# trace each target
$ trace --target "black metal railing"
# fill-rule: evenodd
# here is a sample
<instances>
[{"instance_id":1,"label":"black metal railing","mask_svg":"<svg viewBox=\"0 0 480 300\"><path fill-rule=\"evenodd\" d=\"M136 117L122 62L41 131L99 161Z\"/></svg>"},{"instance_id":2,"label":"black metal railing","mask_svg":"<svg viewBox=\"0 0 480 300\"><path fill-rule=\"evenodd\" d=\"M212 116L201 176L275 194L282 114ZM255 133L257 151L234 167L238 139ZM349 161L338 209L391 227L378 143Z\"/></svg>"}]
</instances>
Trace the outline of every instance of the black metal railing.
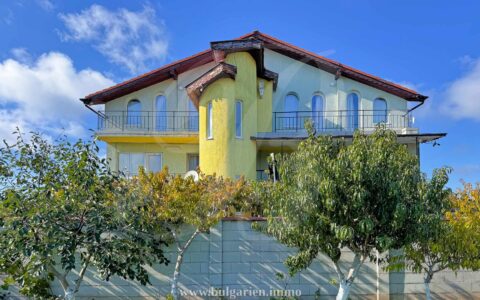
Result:
<instances>
[{"instance_id":1,"label":"black metal railing","mask_svg":"<svg viewBox=\"0 0 480 300\"><path fill-rule=\"evenodd\" d=\"M356 111L350 110L340 110L338 111L301 111L279 112L274 112L273 121L274 132L293 131L300 131L305 130L305 121L311 120L317 132L323 132L345 131L350 132L359 129L366 130L375 128L380 124L384 124L387 128L394 129L398 129L411 127L412 121L410 114L398 111L378 110L360 110Z\"/></svg>"},{"instance_id":2,"label":"black metal railing","mask_svg":"<svg viewBox=\"0 0 480 300\"><path fill-rule=\"evenodd\" d=\"M135 131L158 132L198 132L199 128L199 119L198 112L194 111L125 111L111 111L107 112L100 112L98 119L98 131Z\"/></svg>"}]
</instances>

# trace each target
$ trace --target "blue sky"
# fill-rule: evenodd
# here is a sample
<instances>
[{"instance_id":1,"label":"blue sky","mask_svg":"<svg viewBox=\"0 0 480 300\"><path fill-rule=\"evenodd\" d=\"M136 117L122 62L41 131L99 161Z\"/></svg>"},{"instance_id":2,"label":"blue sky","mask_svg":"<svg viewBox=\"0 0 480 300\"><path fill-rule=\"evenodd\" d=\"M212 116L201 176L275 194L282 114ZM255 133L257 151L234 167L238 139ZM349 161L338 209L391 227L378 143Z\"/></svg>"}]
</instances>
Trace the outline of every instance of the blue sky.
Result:
<instances>
[{"instance_id":1,"label":"blue sky","mask_svg":"<svg viewBox=\"0 0 480 300\"><path fill-rule=\"evenodd\" d=\"M298 1L289 3L276 1L83 1L36 0L0 1L0 138L9 138L11 129L17 125L26 130L42 130L52 136L63 133L73 136L88 136L87 128L95 128L96 120L92 113L83 108L77 99L88 93L143 72L208 48L210 41L231 39L256 29L301 47L378 76L409 86L431 97L416 113L416 125L424 132L447 132L449 136L439 141L440 146L421 145L422 169L429 174L433 168L446 165L454 168L450 183L450 187L458 187L461 179L472 182L479 181L480 167L480 21L478 15L480 4L474 1Z\"/></svg>"}]
</instances>

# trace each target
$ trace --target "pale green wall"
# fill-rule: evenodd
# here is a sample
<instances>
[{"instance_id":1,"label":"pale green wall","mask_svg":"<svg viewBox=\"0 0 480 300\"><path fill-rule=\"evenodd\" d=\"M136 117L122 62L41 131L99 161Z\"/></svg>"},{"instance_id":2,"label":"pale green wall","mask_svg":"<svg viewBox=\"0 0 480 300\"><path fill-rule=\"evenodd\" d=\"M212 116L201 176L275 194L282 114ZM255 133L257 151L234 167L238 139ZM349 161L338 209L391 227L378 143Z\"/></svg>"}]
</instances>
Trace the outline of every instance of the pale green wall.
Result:
<instances>
[{"instance_id":1,"label":"pale green wall","mask_svg":"<svg viewBox=\"0 0 480 300\"><path fill-rule=\"evenodd\" d=\"M188 111L188 101L190 101L186 92L185 86L213 67L215 63L210 63L181 74L178 77L178 81L171 79L155 84L151 86L116 99L107 103L105 106L105 111L125 111L129 101L133 99L137 99L141 101L142 105L142 110L149 111L155 111L155 100L158 95L164 95L167 99L167 110L172 111Z\"/></svg>"},{"instance_id":2,"label":"pale green wall","mask_svg":"<svg viewBox=\"0 0 480 300\"><path fill-rule=\"evenodd\" d=\"M407 101L396 96L352 80L347 78L341 77L335 82L335 76L332 74L288 57L273 51L265 49L265 64L266 68L279 74L279 80L277 89L274 93L273 98L273 111L283 111L284 99L288 93L293 92L298 95L300 101L299 110L311 110L311 102L312 96L316 93L322 94L325 98L326 102L326 106L325 110L346 110L346 96L351 92L356 92L360 95L361 103L360 109L367 110L371 110L373 106L373 100L379 97L384 98L387 102L388 109L391 110L407 111Z\"/></svg>"},{"instance_id":3,"label":"pale green wall","mask_svg":"<svg viewBox=\"0 0 480 300\"><path fill-rule=\"evenodd\" d=\"M110 165L113 171L118 171L118 156L120 152L135 153L162 153L163 166L168 166L171 173L180 173L182 174L188 171L187 168L187 154L199 153L199 149L198 145L192 144L152 144L130 143L116 143L107 145L107 156L110 160Z\"/></svg>"}]
</instances>

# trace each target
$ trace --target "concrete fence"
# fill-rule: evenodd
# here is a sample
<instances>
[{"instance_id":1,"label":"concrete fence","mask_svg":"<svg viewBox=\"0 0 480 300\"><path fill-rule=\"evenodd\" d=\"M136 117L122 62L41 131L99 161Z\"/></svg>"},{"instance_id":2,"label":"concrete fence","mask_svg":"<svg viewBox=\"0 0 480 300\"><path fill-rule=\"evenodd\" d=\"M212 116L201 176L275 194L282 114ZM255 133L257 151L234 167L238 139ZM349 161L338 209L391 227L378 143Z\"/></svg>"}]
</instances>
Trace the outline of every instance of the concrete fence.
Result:
<instances>
[{"instance_id":1,"label":"concrete fence","mask_svg":"<svg viewBox=\"0 0 480 300\"><path fill-rule=\"evenodd\" d=\"M324 257L317 258L309 268L291 278L287 276L282 280L276 277L276 273L288 273L283 262L295 249L285 247L271 238L252 229L250 221L223 221L208 234L199 235L186 253L179 282L184 298L193 299L216 298L223 295L225 299L235 298L240 299L248 299L269 298L283 293L305 299L333 299L337 289L333 281L336 275L329 260ZM88 272L81 287L78 299L162 299L169 293L176 254L171 248L167 254L172 262L169 266L156 266L149 268L152 285L146 286L114 277L110 282L101 281L93 272ZM422 299L424 290L422 275L408 272L385 272L380 268L378 273L375 263L368 262L362 267L351 292L351 299L377 299L377 291L382 299ZM480 299L480 272L454 272L447 271L436 274L431 286L433 294L437 299ZM350 251L343 251L341 265L345 270L354 258ZM62 289L56 282L52 289L57 292Z\"/></svg>"}]
</instances>

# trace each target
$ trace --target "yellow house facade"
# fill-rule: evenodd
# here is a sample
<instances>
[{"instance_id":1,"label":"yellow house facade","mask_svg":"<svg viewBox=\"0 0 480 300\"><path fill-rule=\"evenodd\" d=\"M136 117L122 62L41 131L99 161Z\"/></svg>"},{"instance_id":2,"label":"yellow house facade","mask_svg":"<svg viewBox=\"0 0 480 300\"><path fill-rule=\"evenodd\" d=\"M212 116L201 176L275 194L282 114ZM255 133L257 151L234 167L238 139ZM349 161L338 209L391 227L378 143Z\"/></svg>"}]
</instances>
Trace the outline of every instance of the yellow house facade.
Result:
<instances>
[{"instance_id":1,"label":"yellow house facade","mask_svg":"<svg viewBox=\"0 0 480 300\"><path fill-rule=\"evenodd\" d=\"M355 129L371 133L379 123L397 132L399 142L405 144L414 153L419 154L419 144L441 138L444 133L422 133L415 126L412 111L424 103L427 97L406 88L317 55L262 33L256 31L233 40L211 42L210 49L173 63L114 86L87 96L81 100L98 115L97 137L107 143L107 156L113 169L133 174L143 165L147 170L156 171L167 165L171 173L183 174L190 170L199 168L204 173L234 178L242 176L251 179L264 179L268 168L267 157L271 153L292 151L306 135L304 124L305 120L312 120L317 134L327 134L349 141ZM104 111L97 111L96 104L105 106Z\"/></svg>"}]
</instances>

